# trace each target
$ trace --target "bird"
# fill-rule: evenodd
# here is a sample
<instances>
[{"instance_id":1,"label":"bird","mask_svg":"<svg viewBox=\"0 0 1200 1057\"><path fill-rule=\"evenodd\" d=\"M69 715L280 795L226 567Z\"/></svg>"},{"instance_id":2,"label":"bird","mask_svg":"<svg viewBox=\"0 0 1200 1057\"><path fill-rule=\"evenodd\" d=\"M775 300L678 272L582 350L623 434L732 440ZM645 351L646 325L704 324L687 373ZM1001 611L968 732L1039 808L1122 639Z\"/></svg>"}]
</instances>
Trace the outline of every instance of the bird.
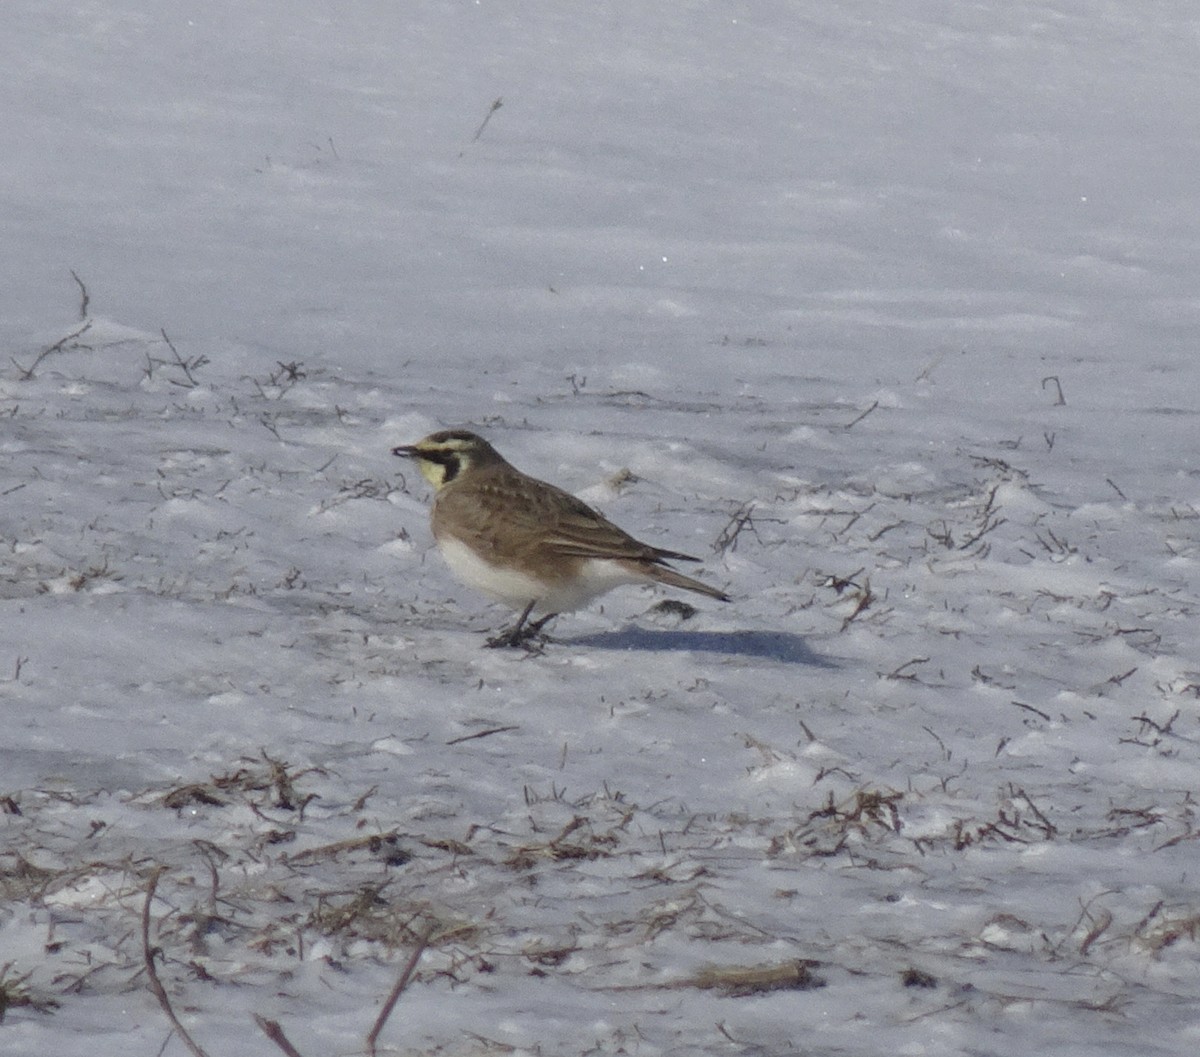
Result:
<instances>
[{"instance_id":1,"label":"bird","mask_svg":"<svg viewBox=\"0 0 1200 1057\"><path fill-rule=\"evenodd\" d=\"M454 429L435 432L412 444L392 448L392 454L413 460L435 492L430 516L433 537L450 570L462 581L520 613L514 626L486 641L489 647L522 646L530 650L552 617L578 609L615 587L628 584L656 583L701 594L726 603L731 599L725 592L670 568L666 562L698 562L696 557L640 542L573 494L515 469L485 438L467 430Z\"/></svg>"}]
</instances>

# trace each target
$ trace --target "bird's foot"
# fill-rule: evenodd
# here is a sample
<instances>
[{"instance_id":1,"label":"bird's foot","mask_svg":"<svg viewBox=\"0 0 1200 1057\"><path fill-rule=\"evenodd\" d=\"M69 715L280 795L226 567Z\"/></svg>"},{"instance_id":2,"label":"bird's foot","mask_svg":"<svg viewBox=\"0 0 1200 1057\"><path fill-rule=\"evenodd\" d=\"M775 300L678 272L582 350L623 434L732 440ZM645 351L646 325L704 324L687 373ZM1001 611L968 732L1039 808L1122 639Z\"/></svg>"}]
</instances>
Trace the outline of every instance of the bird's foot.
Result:
<instances>
[{"instance_id":1,"label":"bird's foot","mask_svg":"<svg viewBox=\"0 0 1200 1057\"><path fill-rule=\"evenodd\" d=\"M485 647L490 649L521 648L531 653L541 652L544 644L541 635L530 628L510 628L485 640Z\"/></svg>"},{"instance_id":2,"label":"bird's foot","mask_svg":"<svg viewBox=\"0 0 1200 1057\"><path fill-rule=\"evenodd\" d=\"M485 647L493 649L506 648L520 648L531 654L539 654L543 652L546 644L554 640L542 632L543 627L556 614L550 614L533 622L520 621L511 628L501 632L485 641Z\"/></svg>"}]
</instances>

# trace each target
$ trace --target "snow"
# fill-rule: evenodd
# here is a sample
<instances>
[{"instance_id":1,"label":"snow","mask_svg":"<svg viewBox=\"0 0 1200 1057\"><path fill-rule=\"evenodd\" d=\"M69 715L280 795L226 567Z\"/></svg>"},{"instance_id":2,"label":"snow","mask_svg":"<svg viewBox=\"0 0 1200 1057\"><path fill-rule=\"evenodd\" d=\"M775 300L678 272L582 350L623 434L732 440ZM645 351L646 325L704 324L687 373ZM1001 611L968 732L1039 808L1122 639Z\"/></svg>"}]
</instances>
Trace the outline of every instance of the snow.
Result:
<instances>
[{"instance_id":1,"label":"snow","mask_svg":"<svg viewBox=\"0 0 1200 1057\"><path fill-rule=\"evenodd\" d=\"M0 1047L6 1054L185 1053L146 982L140 916L155 875L149 938L174 1012L208 1053L279 1053L251 1017L275 1019L303 1054L357 1053L421 933L430 943L380 1038L380 1053L1184 1055L1199 1038L1195 842L1200 512L1196 404L1200 26L1189 3L1028 0L1002 5L761 0L754 4L248 2L166 7L133 0L54 5L5 4L0 282L0 936ZM706 557L701 575L736 598L682 620L653 588L623 588L553 627L558 640L538 656L479 648L509 614L456 583L430 543L427 486L389 449L450 425L477 428L519 467L582 495L643 540Z\"/></svg>"}]
</instances>

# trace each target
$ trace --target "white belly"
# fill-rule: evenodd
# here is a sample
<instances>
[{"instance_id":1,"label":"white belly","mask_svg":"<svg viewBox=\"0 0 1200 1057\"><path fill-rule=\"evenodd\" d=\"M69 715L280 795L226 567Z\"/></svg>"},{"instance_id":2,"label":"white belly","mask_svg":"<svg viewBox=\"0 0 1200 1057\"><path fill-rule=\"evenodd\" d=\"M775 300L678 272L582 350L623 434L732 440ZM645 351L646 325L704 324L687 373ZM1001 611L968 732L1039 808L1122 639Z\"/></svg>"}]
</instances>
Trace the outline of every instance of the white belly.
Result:
<instances>
[{"instance_id":1,"label":"white belly","mask_svg":"<svg viewBox=\"0 0 1200 1057\"><path fill-rule=\"evenodd\" d=\"M517 611L522 610L531 602L535 603L534 612L541 613L571 612L585 605L593 599L620 585L647 581L647 577L628 570L616 562L605 559L591 559L584 564L579 575L566 583L552 586L519 571L497 567L484 562L476 553L452 537L443 536L439 543L439 548L447 564L456 577L466 584L506 604Z\"/></svg>"}]
</instances>

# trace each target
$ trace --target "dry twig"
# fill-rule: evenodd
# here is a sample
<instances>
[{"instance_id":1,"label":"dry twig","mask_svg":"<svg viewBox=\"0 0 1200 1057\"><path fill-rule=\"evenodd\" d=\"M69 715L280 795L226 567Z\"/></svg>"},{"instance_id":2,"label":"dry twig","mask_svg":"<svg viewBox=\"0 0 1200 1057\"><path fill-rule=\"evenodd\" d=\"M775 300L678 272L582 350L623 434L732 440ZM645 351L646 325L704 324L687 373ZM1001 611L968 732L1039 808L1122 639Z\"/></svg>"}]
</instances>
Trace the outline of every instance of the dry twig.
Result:
<instances>
[{"instance_id":1,"label":"dry twig","mask_svg":"<svg viewBox=\"0 0 1200 1057\"><path fill-rule=\"evenodd\" d=\"M1059 376L1048 376L1042 379L1041 384L1042 389L1046 390L1048 382L1053 384L1057 392L1057 398L1055 402L1055 406L1065 406L1066 402L1060 381Z\"/></svg>"},{"instance_id":2,"label":"dry twig","mask_svg":"<svg viewBox=\"0 0 1200 1057\"><path fill-rule=\"evenodd\" d=\"M266 1036L278 1046L287 1057L303 1057L287 1037L279 1022L265 1018L256 1013L252 1015L256 1023Z\"/></svg>"},{"instance_id":3,"label":"dry twig","mask_svg":"<svg viewBox=\"0 0 1200 1057\"><path fill-rule=\"evenodd\" d=\"M193 1038L175 1014L168 995L158 975L155 963L156 950L150 942L151 908L159 880L166 868L160 866L155 869L151 875L146 887L146 895L141 918L141 931L143 962L146 970L149 987L172 1027L195 1057L208 1057L207 1053Z\"/></svg>"},{"instance_id":4,"label":"dry twig","mask_svg":"<svg viewBox=\"0 0 1200 1057\"><path fill-rule=\"evenodd\" d=\"M24 367L13 358L9 357L20 373L20 381L28 381L34 378L36 370L43 360L55 353L64 351L69 343L80 337L91 328L92 322L88 319L79 327L39 353L29 367Z\"/></svg>"},{"instance_id":5,"label":"dry twig","mask_svg":"<svg viewBox=\"0 0 1200 1057\"><path fill-rule=\"evenodd\" d=\"M378 1039L401 995L408 985L424 952L428 946L436 927L432 922L420 936L415 948L384 1003L379 1015L366 1039L366 1049L369 1057L376 1057Z\"/></svg>"},{"instance_id":6,"label":"dry twig","mask_svg":"<svg viewBox=\"0 0 1200 1057\"><path fill-rule=\"evenodd\" d=\"M491 118L503 105L502 98L497 98L491 105L491 106L472 138L472 142L478 142Z\"/></svg>"},{"instance_id":7,"label":"dry twig","mask_svg":"<svg viewBox=\"0 0 1200 1057\"><path fill-rule=\"evenodd\" d=\"M90 297L86 286L76 272L72 269L70 273L73 279L79 288L81 296L80 313L80 320L85 322L88 318L88 312L90 301Z\"/></svg>"},{"instance_id":8,"label":"dry twig","mask_svg":"<svg viewBox=\"0 0 1200 1057\"><path fill-rule=\"evenodd\" d=\"M757 537L758 535L752 515L755 505L753 501L747 501L739 507L722 530L712 545L713 552L723 556L727 551L736 550L738 538L742 531L747 529Z\"/></svg>"},{"instance_id":9,"label":"dry twig","mask_svg":"<svg viewBox=\"0 0 1200 1057\"><path fill-rule=\"evenodd\" d=\"M172 383L185 388L196 388L199 384L192 373L193 369L203 366L209 361L202 355L195 358L191 361L187 361L181 356L176 347L167 334L164 327L159 330L163 340L171 352L174 358L173 366L180 367L187 381L182 383L172 378Z\"/></svg>"},{"instance_id":10,"label":"dry twig","mask_svg":"<svg viewBox=\"0 0 1200 1057\"><path fill-rule=\"evenodd\" d=\"M843 429L848 431L876 410L879 406L879 400L876 400L864 411L847 424L843 426Z\"/></svg>"},{"instance_id":11,"label":"dry twig","mask_svg":"<svg viewBox=\"0 0 1200 1057\"><path fill-rule=\"evenodd\" d=\"M520 729L517 725L505 725L487 729L457 737L446 742L447 745L454 745L471 740L478 739L501 733L508 732Z\"/></svg>"},{"instance_id":12,"label":"dry twig","mask_svg":"<svg viewBox=\"0 0 1200 1057\"><path fill-rule=\"evenodd\" d=\"M333 858L343 853L365 849L376 855L386 849L389 859L404 856L400 861L407 861L407 857L399 848L400 833L396 828L382 833L375 833L365 836L347 839L324 845L303 849L287 857L287 862L293 865L324 859Z\"/></svg>"},{"instance_id":13,"label":"dry twig","mask_svg":"<svg viewBox=\"0 0 1200 1057\"><path fill-rule=\"evenodd\" d=\"M681 981L672 986L719 991L731 996L740 997L780 990L809 990L825 987L825 980L811 971L818 962L809 959L797 958L778 963L746 966L708 966L689 978Z\"/></svg>"}]
</instances>

